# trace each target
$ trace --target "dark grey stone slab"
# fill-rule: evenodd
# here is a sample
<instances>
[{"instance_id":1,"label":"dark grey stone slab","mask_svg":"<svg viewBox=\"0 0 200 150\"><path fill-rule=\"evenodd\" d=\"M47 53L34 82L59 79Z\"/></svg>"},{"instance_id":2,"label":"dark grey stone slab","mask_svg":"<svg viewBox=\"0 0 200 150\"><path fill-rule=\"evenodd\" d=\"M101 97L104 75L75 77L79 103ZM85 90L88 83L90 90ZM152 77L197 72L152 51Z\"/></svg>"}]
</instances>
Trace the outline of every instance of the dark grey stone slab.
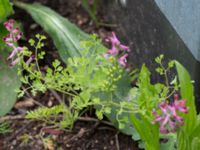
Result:
<instances>
[{"instance_id":1,"label":"dark grey stone slab","mask_svg":"<svg viewBox=\"0 0 200 150\"><path fill-rule=\"evenodd\" d=\"M182 63L187 69L190 73L192 77L195 81L195 91L197 99L197 105L200 110L199 94L200 88L200 77L197 76L200 74L200 63L198 60L199 56L198 45L198 40L193 41L190 39L199 37L197 33L192 37L193 34L186 34L193 31L200 33L200 30L198 31L192 29L188 30L186 29L184 34L180 32L189 26L184 26L185 21L183 19L177 23L171 24L177 19L169 19L168 21L167 15L174 15L166 12L170 6L163 8L164 3L160 3L156 4L155 0L104 0L104 11L108 15L108 20L117 25L115 30L120 37L122 41L131 47L131 56L129 57L129 61L136 66L140 67L142 63L146 63L148 67L152 69L156 67L154 60L155 57L163 53L167 59L175 59ZM158 75L154 73L153 78L152 76L153 81L158 80L158 79L162 80ZM184 13L181 16L184 18L189 16ZM179 23L183 25L179 30ZM195 20L190 24L195 24L196 28ZM191 15L197 15L195 14L191 13ZM167 3L168 1L162 0ZM194 47L193 44L197 44ZM159 6L162 8L160 10ZM184 36L188 36L187 38Z\"/></svg>"}]
</instances>

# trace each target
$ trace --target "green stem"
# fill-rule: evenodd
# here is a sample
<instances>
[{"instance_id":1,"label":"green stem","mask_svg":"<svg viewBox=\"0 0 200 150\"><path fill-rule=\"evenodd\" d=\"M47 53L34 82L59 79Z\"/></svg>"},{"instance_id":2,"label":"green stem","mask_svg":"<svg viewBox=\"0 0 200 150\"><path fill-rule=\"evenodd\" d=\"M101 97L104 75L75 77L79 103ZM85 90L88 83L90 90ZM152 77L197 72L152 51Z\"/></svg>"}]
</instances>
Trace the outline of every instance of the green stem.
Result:
<instances>
[{"instance_id":1,"label":"green stem","mask_svg":"<svg viewBox=\"0 0 200 150\"><path fill-rule=\"evenodd\" d=\"M117 103L113 102L105 102L100 104L101 105L105 105L103 106L108 105L114 106L120 108L122 107L121 106L121 105ZM132 109L129 107L127 107L123 106L122 108L125 109L127 109L129 113L131 110L132 113L136 113L140 112L139 109Z\"/></svg>"},{"instance_id":2,"label":"green stem","mask_svg":"<svg viewBox=\"0 0 200 150\"><path fill-rule=\"evenodd\" d=\"M54 90L58 91L62 93L73 97L76 96L77 96L77 95L64 91L61 89L55 88Z\"/></svg>"},{"instance_id":3,"label":"green stem","mask_svg":"<svg viewBox=\"0 0 200 150\"><path fill-rule=\"evenodd\" d=\"M176 91L176 89L172 89L174 90L166 97L159 99L159 101L166 100L170 98Z\"/></svg>"},{"instance_id":4,"label":"green stem","mask_svg":"<svg viewBox=\"0 0 200 150\"><path fill-rule=\"evenodd\" d=\"M35 49L35 60L38 71L41 72L38 61L38 50L37 46L35 47L34 45ZM39 40L39 42L40 42L40 41Z\"/></svg>"}]
</instances>

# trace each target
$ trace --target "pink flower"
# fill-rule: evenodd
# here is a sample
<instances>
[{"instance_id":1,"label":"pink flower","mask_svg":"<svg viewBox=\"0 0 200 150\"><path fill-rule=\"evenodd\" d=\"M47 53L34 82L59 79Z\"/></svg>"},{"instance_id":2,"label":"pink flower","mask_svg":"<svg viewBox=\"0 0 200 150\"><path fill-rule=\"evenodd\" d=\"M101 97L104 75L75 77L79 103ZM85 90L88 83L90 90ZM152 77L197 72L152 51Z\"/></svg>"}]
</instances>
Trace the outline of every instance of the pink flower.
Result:
<instances>
[{"instance_id":1,"label":"pink flower","mask_svg":"<svg viewBox=\"0 0 200 150\"><path fill-rule=\"evenodd\" d=\"M14 58L17 53L23 50L23 48L21 47L13 47L13 51L11 53L8 57L7 60L12 59Z\"/></svg>"},{"instance_id":2,"label":"pink flower","mask_svg":"<svg viewBox=\"0 0 200 150\"><path fill-rule=\"evenodd\" d=\"M16 22L12 19L11 19L6 22L4 24L5 27L10 33L6 35L3 39L7 46L11 47L12 48L12 52L11 53L8 57L7 59L9 60L13 60L12 61L10 65L11 66L13 66L17 64L20 60L19 58L14 59L17 53L20 53L23 49L23 48L19 46L15 46L17 41L22 37L22 32L18 29L20 28L14 28L14 23Z\"/></svg>"},{"instance_id":3,"label":"pink flower","mask_svg":"<svg viewBox=\"0 0 200 150\"><path fill-rule=\"evenodd\" d=\"M27 66L28 65L35 59L35 56L33 54L26 62Z\"/></svg>"},{"instance_id":4,"label":"pink flower","mask_svg":"<svg viewBox=\"0 0 200 150\"><path fill-rule=\"evenodd\" d=\"M11 62L10 67L12 67L16 65L20 60L20 58L17 58Z\"/></svg>"},{"instance_id":5,"label":"pink flower","mask_svg":"<svg viewBox=\"0 0 200 150\"><path fill-rule=\"evenodd\" d=\"M129 47L122 44L121 43L116 36L117 35L113 32L112 31L112 36L105 40L108 42L111 42L112 48L112 50L115 46L115 48L123 51L129 51Z\"/></svg>"},{"instance_id":6,"label":"pink flower","mask_svg":"<svg viewBox=\"0 0 200 150\"><path fill-rule=\"evenodd\" d=\"M20 32L18 28L13 28L10 32L10 34L7 34L5 38L3 39L5 43L6 42L17 42L22 36L23 35L22 32Z\"/></svg>"},{"instance_id":7,"label":"pink flower","mask_svg":"<svg viewBox=\"0 0 200 150\"><path fill-rule=\"evenodd\" d=\"M113 32L112 31L112 36L105 40L108 42L110 42L112 47L111 46L111 50L110 48L107 53L109 55L107 56L112 55L118 57L120 57L117 55L121 54L119 55L124 55L122 56L118 59L119 64L123 67L126 67L127 65L126 66L128 54L124 52L130 51L129 50L129 47L122 44L120 42L116 36L117 35Z\"/></svg>"},{"instance_id":8,"label":"pink flower","mask_svg":"<svg viewBox=\"0 0 200 150\"><path fill-rule=\"evenodd\" d=\"M164 134L170 133L169 132L165 127L161 126L160 128L160 132Z\"/></svg>"},{"instance_id":9,"label":"pink flower","mask_svg":"<svg viewBox=\"0 0 200 150\"><path fill-rule=\"evenodd\" d=\"M94 4L94 0L89 0L89 4L92 5Z\"/></svg>"},{"instance_id":10,"label":"pink flower","mask_svg":"<svg viewBox=\"0 0 200 150\"><path fill-rule=\"evenodd\" d=\"M174 97L174 101L170 104L165 101L164 101L159 104L159 108L161 112L160 116L154 109L153 114L155 116L155 120L153 122L154 125L157 121L160 125L160 132L164 134L171 132L176 132L177 128L178 128L184 124L184 119L178 115L178 112L187 113L188 111L187 107L186 106L186 100L180 100L179 101L177 93L176 95L175 93Z\"/></svg>"},{"instance_id":11,"label":"pink flower","mask_svg":"<svg viewBox=\"0 0 200 150\"><path fill-rule=\"evenodd\" d=\"M116 36L115 32L112 32L112 37L109 38L111 43L113 46L120 45L120 42Z\"/></svg>"},{"instance_id":12,"label":"pink flower","mask_svg":"<svg viewBox=\"0 0 200 150\"><path fill-rule=\"evenodd\" d=\"M112 47L112 48L108 50L108 54L116 56L117 54L118 56L119 51L116 47Z\"/></svg>"},{"instance_id":13,"label":"pink flower","mask_svg":"<svg viewBox=\"0 0 200 150\"><path fill-rule=\"evenodd\" d=\"M175 108L181 112L186 113L188 112L188 110L186 106L186 100L180 100L182 101L178 100L179 98L177 94L175 94L174 97L174 103L173 103Z\"/></svg>"},{"instance_id":14,"label":"pink flower","mask_svg":"<svg viewBox=\"0 0 200 150\"><path fill-rule=\"evenodd\" d=\"M119 45L122 50L130 52L130 51L129 47L121 44Z\"/></svg>"},{"instance_id":15,"label":"pink flower","mask_svg":"<svg viewBox=\"0 0 200 150\"><path fill-rule=\"evenodd\" d=\"M119 64L123 66L124 67L126 67L127 60L128 54L124 54L123 56L118 59Z\"/></svg>"},{"instance_id":16,"label":"pink flower","mask_svg":"<svg viewBox=\"0 0 200 150\"><path fill-rule=\"evenodd\" d=\"M8 21L4 23L5 28L9 31L12 31L13 30L14 22L16 22L12 19L8 20Z\"/></svg>"}]
</instances>

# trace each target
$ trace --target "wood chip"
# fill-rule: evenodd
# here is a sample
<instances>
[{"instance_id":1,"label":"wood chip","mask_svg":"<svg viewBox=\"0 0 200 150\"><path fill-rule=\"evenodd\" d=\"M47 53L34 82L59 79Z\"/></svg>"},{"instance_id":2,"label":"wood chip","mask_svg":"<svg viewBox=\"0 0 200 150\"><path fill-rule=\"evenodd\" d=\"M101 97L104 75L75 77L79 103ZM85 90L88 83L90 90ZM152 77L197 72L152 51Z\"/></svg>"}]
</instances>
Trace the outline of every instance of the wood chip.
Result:
<instances>
[{"instance_id":1,"label":"wood chip","mask_svg":"<svg viewBox=\"0 0 200 150\"><path fill-rule=\"evenodd\" d=\"M21 101L17 102L14 107L17 109L28 108L35 106L34 105L34 100L32 98L28 98L28 99Z\"/></svg>"}]
</instances>

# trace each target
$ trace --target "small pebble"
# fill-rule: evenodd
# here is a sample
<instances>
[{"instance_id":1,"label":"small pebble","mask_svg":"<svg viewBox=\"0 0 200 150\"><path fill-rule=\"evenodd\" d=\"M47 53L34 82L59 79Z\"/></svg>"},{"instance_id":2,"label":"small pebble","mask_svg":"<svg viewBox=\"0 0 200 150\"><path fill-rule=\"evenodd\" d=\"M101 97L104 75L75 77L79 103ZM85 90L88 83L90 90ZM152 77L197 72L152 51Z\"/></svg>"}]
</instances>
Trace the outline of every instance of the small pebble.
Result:
<instances>
[{"instance_id":1,"label":"small pebble","mask_svg":"<svg viewBox=\"0 0 200 150\"><path fill-rule=\"evenodd\" d=\"M17 143L17 141L15 140L13 140L12 145L16 145Z\"/></svg>"},{"instance_id":2,"label":"small pebble","mask_svg":"<svg viewBox=\"0 0 200 150\"><path fill-rule=\"evenodd\" d=\"M100 141L96 140L95 139L95 143L98 143Z\"/></svg>"},{"instance_id":3,"label":"small pebble","mask_svg":"<svg viewBox=\"0 0 200 150\"><path fill-rule=\"evenodd\" d=\"M31 24L30 29L33 30L37 28L38 26L38 24Z\"/></svg>"},{"instance_id":4,"label":"small pebble","mask_svg":"<svg viewBox=\"0 0 200 150\"><path fill-rule=\"evenodd\" d=\"M70 148L71 146L72 145L66 144L66 147Z\"/></svg>"},{"instance_id":5,"label":"small pebble","mask_svg":"<svg viewBox=\"0 0 200 150\"><path fill-rule=\"evenodd\" d=\"M53 105L53 101L51 100L49 100L47 105L49 106L47 107L51 107Z\"/></svg>"},{"instance_id":6,"label":"small pebble","mask_svg":"<svg viewBox=\"0 0 200 150\"><path fill-rule=\"evenodd\" d=\"M113 139L112 141L111 139L110 144L113 145L114 143Z\"/></svg>"}]
</instances>

